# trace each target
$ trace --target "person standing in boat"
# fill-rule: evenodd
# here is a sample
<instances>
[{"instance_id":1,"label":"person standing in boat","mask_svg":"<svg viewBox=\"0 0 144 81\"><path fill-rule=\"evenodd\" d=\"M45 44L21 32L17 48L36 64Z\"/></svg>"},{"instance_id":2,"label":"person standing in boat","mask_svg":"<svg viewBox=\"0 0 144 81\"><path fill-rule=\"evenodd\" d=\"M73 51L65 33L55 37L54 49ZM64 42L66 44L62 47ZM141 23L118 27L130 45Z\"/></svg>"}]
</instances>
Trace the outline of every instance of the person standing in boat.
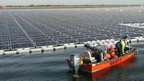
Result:
<instances>
[{"instance_id":1,"label":"person standing in boat","mask_svg":"<svg viewBox=\"0 0 144 81\"><path fill-rule=\"evenodd\" d=\"M121 40L116 43L116 47L118 52L118 57L119 57L126 54L126 50L125 52L126 49L128 36L124 36Z\"/></svg>"}]
</instances>

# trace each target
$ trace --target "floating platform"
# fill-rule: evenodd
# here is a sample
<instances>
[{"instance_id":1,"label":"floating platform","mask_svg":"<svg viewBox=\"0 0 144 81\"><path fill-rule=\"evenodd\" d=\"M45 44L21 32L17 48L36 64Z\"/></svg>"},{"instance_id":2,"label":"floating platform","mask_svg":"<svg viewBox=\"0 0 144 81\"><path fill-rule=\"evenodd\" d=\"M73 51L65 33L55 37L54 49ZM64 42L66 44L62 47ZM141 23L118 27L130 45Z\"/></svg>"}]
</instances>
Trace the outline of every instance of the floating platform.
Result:
<instances>
[{"instance_id":1,"label":"floating platform","mask_svg":"<svg viewBox=\"0 0 144 81\"><path fill-rule=\"evenodd\" d=\"M99 43L104 44L116 43L117 41L113 39L106 39L108 40L103 40L91 41L83 42L79 44L69 43L58 46L52 46L54 45L47 46L43 46L36 48L19 48L15 50L0 50L0 55L6 55L21 54L27 54L31 53L40 52L42 53L46 51L54 51L63 49L72 48L84 47L84 45L88 43L88 44L93 45L95 46L101 44ZM144 37L134 37L136 38L132 38L128 40L131 41L132 44L134 44L138 42L144 41Z\"/></svg>"}]
</instances>

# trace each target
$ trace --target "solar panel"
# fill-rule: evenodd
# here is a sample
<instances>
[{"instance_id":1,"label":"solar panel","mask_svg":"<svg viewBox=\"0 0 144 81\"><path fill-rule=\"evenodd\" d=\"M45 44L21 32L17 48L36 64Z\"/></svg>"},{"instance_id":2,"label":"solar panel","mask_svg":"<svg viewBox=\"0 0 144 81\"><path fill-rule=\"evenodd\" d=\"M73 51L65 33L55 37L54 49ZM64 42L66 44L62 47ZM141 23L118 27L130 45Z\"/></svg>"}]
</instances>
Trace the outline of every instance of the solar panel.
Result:
<instances>
[{"instance_id":1,"label":"solar panel","mask_svg":"<svg viewBox=\"0 0 144 81\"><path fill-rule=\"evenodd\" d=\"M55 10L51 11L50 10L46 10L40 11L42 10L36 10L34 11L32 10L28 12L24 10L20 11L16 10L4 10L1 12L0 19L0 49L12 49L30 47L40 46L51 45L55 45L67 43L86 42L86 41L101 40L113 38L120 38L124 35L128 35L132 37L142 36L144 33L143 34L144 29L142 28L134 28L127 26L120 25L118 24L122 22L125 23L138 23L136 22L142 23L143 21L143 14L139 13L138 12L136 16L133 12L121 12L110 10L112 11L108 13L102 10L100 11L92 11L92 10L88 12L83 10L75 10L68 12L64 10L58 10L60 11Z\"/></svg>"}]
</instances>

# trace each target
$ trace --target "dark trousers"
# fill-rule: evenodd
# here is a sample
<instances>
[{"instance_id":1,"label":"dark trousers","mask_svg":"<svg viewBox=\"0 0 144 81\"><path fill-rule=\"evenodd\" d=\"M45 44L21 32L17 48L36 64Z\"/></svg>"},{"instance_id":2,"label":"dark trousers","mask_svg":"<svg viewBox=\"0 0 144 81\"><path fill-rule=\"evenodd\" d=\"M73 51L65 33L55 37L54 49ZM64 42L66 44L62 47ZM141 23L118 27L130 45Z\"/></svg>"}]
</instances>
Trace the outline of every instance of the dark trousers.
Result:
<instances>
[{"instance_id":1,"label":"dark trousers","mask_svg":"<svg viewBox=\"0 0 144 81\"><path fill-rule=\"evenodd\" d=\"M116 47L117 49L117 53L118 57L122 56L122 48L120 47ZM131 49L127 47L126 46L124 50L127 51Z\"/></svg>"},{"instance_id":2,"label":"dark trousers","mask_svg":"<svg viewBox=\"0 0 144 81\"><path fill-rule=\"evenodd\" d=\"M116 46L117 50L117 55L118 57L122 56L122 49L120 45L120 47Z\"/></svg>"}]
</instances>

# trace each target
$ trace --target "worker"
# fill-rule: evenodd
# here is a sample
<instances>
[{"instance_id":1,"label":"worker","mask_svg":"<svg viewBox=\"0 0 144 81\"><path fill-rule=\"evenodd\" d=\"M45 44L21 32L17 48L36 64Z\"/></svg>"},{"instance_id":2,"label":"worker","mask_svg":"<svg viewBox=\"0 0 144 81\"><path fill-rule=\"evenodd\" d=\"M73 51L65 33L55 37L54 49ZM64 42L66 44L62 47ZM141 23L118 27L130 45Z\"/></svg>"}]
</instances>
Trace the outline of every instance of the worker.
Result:
<instances>
[{"instance_id":1,"label":"worker","mask_svg":"<svg viewBox=\"0 0 144 81\"><path fill-rule=\"evenodd\" d=\"M108 50L108 47L105 45L97 45L99 46L95 46L100 50L101 60L102 61L104 61L106 55Z\"/></svg>"},{"instance_id":2,"label":"worker","mask_svg":"<svg viewBox=\"0 0 144 81\"><path fill-rule=\"evenodd\" d=\"M128 36L124 36L121 40L116 43L117 53L118 51L118 57L123 56L121 55L125 55L126 52L125 49L127 45L127 40Z\"/></svg>"},{"instance_id":3,"label":"worker","mask_svg":"<svg viewBox=\"0 0 144 81\"><path fill-rule=\"evenodd\" d=\"M92 50L94 54L94 56L97 61L97 62L101 62L104 61L104 57L106 53L107 55L107 47L104 45L99 45L95 47L93 47L88 44L86 44L85 47Z\"/></svg>"}]
</instances>

